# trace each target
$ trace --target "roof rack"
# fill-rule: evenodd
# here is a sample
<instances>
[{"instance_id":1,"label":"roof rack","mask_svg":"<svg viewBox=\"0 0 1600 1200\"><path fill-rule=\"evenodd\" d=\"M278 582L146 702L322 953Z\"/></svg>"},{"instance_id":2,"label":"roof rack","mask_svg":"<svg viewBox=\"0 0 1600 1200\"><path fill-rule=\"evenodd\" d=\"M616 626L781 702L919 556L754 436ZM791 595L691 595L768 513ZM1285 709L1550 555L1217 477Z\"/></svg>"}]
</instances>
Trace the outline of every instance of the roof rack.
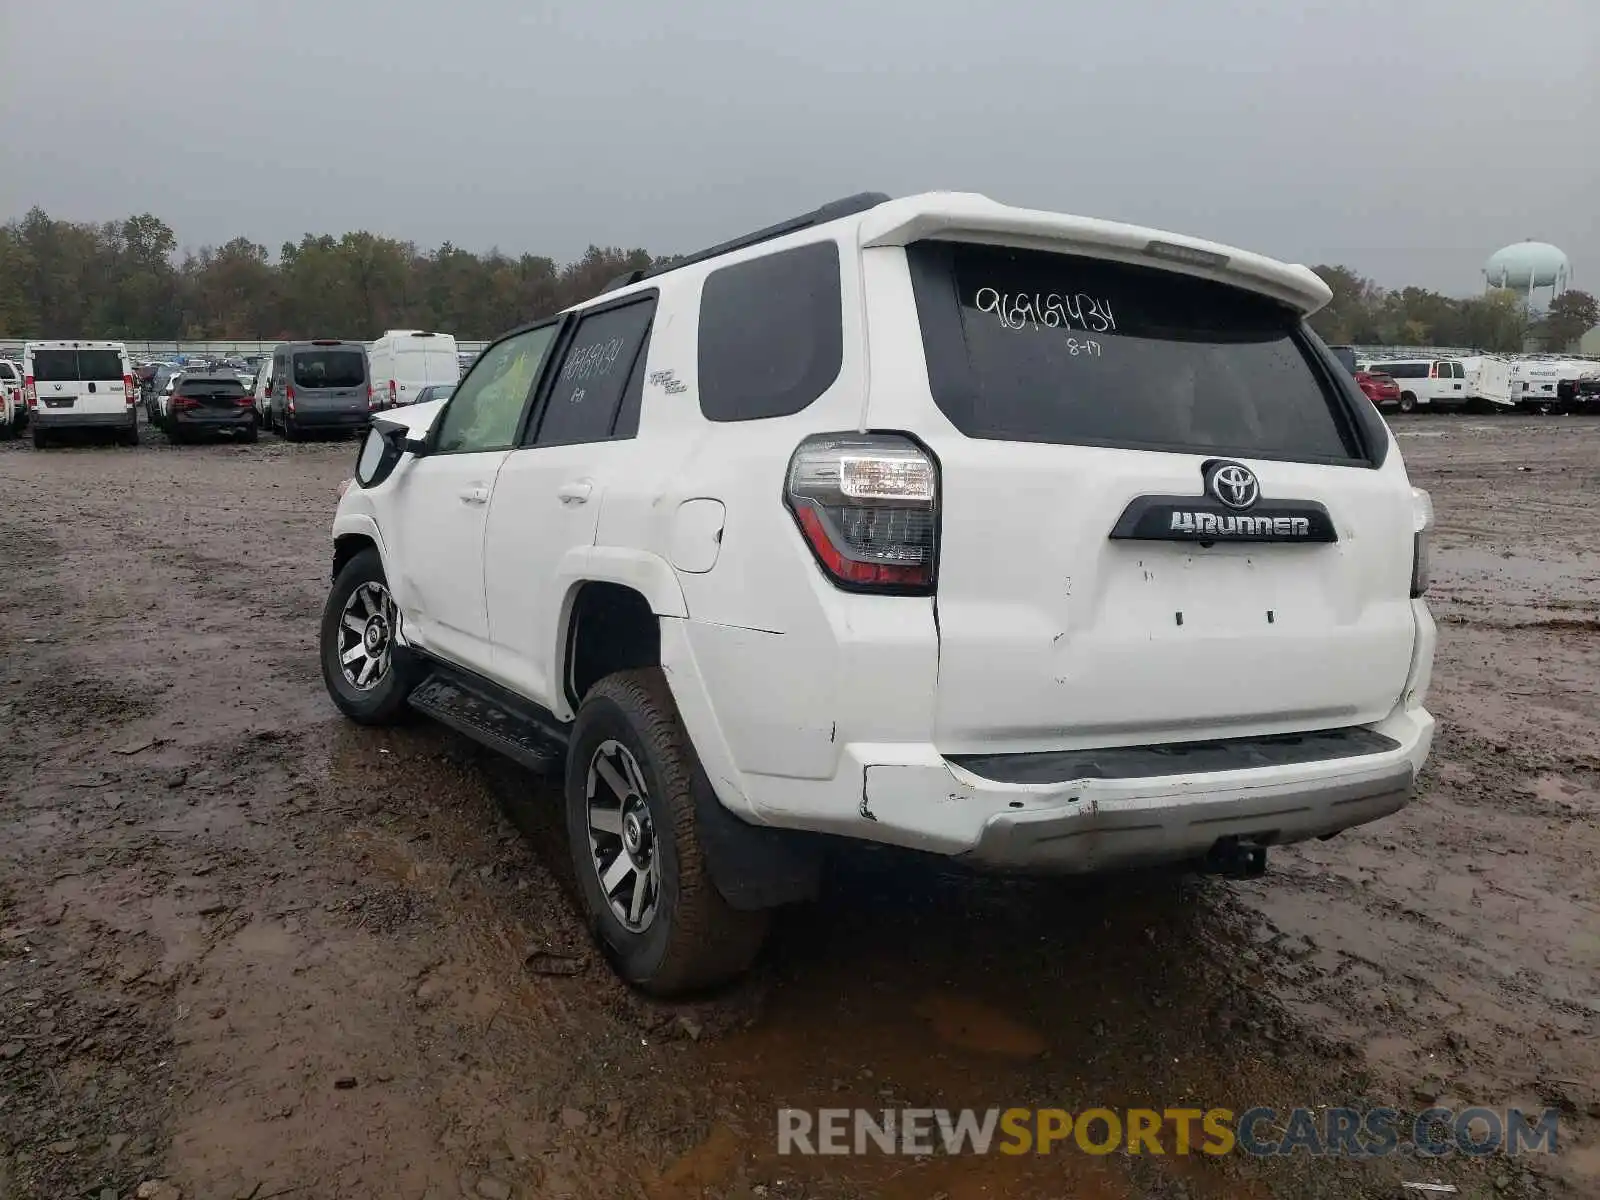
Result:
<instances>
[{"instance_id":1,"label":"roof rack","mask_svg":"<svg viewBox=\"0 0 1600 1200\"><path fill-rule=\"evenodd\" d=\"M867 211L892 199L885 193L863 192L827 203L807 213L766 227L745 235L678 258L667 264L631 271L613 280L604 287L600 294L604 294L660 274L717 257L811 227Z\"/></svg>"}]
</instances>

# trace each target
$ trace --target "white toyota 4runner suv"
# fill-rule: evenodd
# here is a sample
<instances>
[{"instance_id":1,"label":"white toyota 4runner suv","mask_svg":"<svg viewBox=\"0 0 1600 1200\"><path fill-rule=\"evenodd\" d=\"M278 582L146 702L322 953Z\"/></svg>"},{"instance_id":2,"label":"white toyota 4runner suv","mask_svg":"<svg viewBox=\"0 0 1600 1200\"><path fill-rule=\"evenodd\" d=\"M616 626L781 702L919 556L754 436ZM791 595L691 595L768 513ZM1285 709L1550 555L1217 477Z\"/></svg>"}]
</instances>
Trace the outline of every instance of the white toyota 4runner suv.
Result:
<instances>
[{"instance_id":1,"label":"white toyota 4runner suv","mask_svg":"<svg viewBox=\"0 0 1600 1200\"><path fill-rule=\"evenodd\" d=\"M321 625L321 663L332 700L355 721L379 724L416 708L534 768L560 768L576 872L598 940L625 979L665 995L733 977L757 954L769 908L814 894L825 847L841 836L911 848L994 871L1087 872L1162 861L1240 875L1262 870L1267 846L1332 835L1405 806L1432 739L1426 700L1436 633L1424 601L1431 502L1410 484L1389 428L1304 320L1330 293L1308 269L1164 231L1004 206L978 195L858 196L614 284L602 296L494 342L447 400L382 414L367 437L334 519L333 583Z\"/></svg>"}]
</instances>

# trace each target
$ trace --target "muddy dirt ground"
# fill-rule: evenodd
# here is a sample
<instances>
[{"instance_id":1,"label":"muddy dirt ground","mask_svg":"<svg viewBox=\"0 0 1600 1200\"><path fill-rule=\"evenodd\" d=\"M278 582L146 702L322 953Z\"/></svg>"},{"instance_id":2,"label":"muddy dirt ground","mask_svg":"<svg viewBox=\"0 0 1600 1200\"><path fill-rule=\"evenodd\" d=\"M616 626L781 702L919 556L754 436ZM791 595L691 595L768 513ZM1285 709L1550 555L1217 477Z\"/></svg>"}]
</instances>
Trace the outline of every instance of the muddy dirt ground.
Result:
<instances>
[{"instance_id":1,"label":"muddy dirt ground","mask_svg":"<svg viewBox=\"0 0 1600 1200\"><path fill-rule=\"evenodd\" d=\"M552 788L429 724L376 732L342 722L322 692L313 646L329 563L328 523L354 444L79 447L0 445L0 1198L132 1197L218 1198L451 1197L1094 1198L1398 1197L1402 1181L1454 1182L1466 1196L1600 1196L1600 452L1600 422L1571 418L1428 418L1395 422L1416 482L1433 490L1440 517L1433 598L1442 629L1431 703L1442 727L1420 800L1400 815L1326 843L1275 852L1263 881L1138 877L1088 885L980 880L881 854L840 864L820 904L786 913L751 979L691 1005L646 1002L616 984L583 935ZM1391 1104L1413 1112L1433 1104L1561 1109L1560 1153L1507 1160L1324 1160L1124 1156L779 1158L774 1136L777 1107L1058 1105L1229 1108Z\"/></svg>"}]
</instances>

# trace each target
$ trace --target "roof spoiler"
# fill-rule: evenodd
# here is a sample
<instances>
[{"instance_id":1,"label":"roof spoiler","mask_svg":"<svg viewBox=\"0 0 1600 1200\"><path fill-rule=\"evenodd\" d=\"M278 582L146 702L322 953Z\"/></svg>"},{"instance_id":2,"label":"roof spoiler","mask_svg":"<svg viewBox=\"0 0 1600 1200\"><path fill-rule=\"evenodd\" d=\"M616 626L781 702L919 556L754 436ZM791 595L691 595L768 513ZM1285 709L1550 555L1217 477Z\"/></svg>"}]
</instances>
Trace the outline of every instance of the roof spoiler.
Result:
<instances>
[{"instance_id":1,"label":"roof spoiler","mask_svg":"<svg viewBox=\"0 0 1600 1200\"><path fill-rule=\"evenodd\" d=\"M1309 316L1331 301L1331 289L1307 268L1205 240L1117 222L1008 206L976 193L931 193L890 202L862 220L860 230L861 246L902 246L921 239L986 241L1073 253L1214 279L1271 297Z\"/></svg>"}]
</instances>

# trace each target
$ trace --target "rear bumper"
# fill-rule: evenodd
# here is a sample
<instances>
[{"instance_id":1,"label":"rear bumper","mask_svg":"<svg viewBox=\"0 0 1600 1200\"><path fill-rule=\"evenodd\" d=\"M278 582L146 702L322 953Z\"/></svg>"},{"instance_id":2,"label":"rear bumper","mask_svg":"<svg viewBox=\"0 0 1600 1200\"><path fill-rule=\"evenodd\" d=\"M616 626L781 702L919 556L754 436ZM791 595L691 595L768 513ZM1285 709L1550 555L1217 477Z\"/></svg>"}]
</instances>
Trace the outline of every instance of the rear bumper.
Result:
<instances>
[{"instance_id":1,"label":"rear bumper","mask_svg":"<svg viewBox=\"0 0 1600 1200\"><path fill-rule=\"evenodd\" d=\"M1072 794L1032 797L1024 809L998 812L986 821L976 845L963 856L977 865L1014 870L1078 872L1202 858L1224 838L1264 845L1279 845L1325 836L1389 815L1410 803L1417 769L1408 755L1399 754L1377 764L1346 759L1339 771L1274 780L1268 772L1234 773L1239 777L1191 777L1175 788L1173 778L1119 781L1122 786L1079 786ZM1431 739L1431 716L1424 736Z\"/></svg>"},{"instance_id":2,"label":"rear bumper","mask_svg":"<svg viewBox=\"0 0 1600 1200\"><path fill-rule=\"evenodd\" d=\"M334 411L300 410L286 415L286 419L300 430L353 430L367 428L376 410L363 410L350 412Z\"/></svg>"},{"instance_id":3,"label":"rear bumper","mask_svg":"<svg viewBox=\"0 0 1600 1200\"><path fill-rule=\"evenodd\" d=\"M855 775L854 805L846 812L826 800L810 812L797 811L800 795L791 791L780 824L897 845L947 856L984 869L1023 874L1075 874L1199 860L1226 838L1259 845L1282 845L1330 835L1396 812L1412 800L1415 780L1430 748L1435 721L1425 709L1399 711L1376 728L1392 747L1381 752L1281 766L1116 778L1080 778L1048 783L1011 784L979 776L928 746L847 745L842 776ZM822 783L812 795L819 800L829 785Z\"/></svg>"},{"instance_id":4,"label":"rear bumper","mask_svg":"<svg viewBox=\"0 0 1600 1200\"><path fill-rule=\"evenodd\" d=\"M195 430L213 429L218 430L234 430L253 427L256 422L256 414L252 407L227 410L173 410L169 418L172 425L176 428Z\"/></svg>"},{"instance_id":5,"label":"rear bumper","mask_svg":"<svg viewBox=\"0 0 1600 1200\"><path fill-rule=\"evenodd\" d=\"M137 407L130 406L119 412L86 413L69 410L51 410L42 405L31 411L30 418L42 429L75 428L133 428L137 422Z\"/></svg>"}]
</instances>

